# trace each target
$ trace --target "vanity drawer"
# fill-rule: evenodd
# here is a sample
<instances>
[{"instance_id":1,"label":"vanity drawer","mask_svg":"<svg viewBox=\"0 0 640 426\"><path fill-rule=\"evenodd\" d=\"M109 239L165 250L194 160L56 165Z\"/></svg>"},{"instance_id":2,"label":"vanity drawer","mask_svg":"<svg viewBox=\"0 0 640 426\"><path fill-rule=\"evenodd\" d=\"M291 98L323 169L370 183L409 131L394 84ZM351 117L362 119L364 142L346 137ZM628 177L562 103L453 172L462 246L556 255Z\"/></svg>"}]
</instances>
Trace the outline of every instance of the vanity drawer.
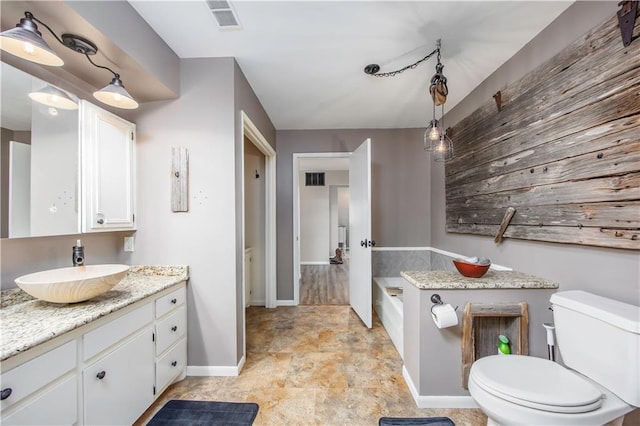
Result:
<instances>
[{"instance_id":1,"label":"vanity drawer","mask_svg":"<svg viewBox=\"0 0 640 426\"><path fill-rule=\"evenodd\" d=\"M2 401L0 406L3 411L14 404L55 380L76 367L76 341L74 340L66 343L27 362L3 374L0 378L1 387L4 393L9 393L8 388L11 394Z\"/></svg>"},{"instance_id":2,"label":"vanity drawer","mask_svg":"<svg viewBox=\"0 0 640 426\"><path fill-rule=\"evenodd\" d=\"M159 318L179 306L185 304L186 300L186 289L184 286L156 300L155 305L155 317Z\"/></svg>"},{"instance_id":3,"label":"vanity drawer","mask_svg":"<svg viewBox=\"0 0 640 426\"><path fill-rule=\"evenodd\" d=\"M156 323L156 356L159 355L185 335L187 319L185 305Z\"/></svg>"},{"instance_id":4,"label":"vanity drawer","mask_svg":"<svg viewBox=\"0 0 640 426\"><path fill-rule=\"evenodd\" d=\"M156 393L158 394L162 392L168 384L183 372L186 366L187 356L187 343L186 339L183 339L163 356L156 361Z\"/></svg>"},{"instance_id":5,"label":"vanity drawer","mask_svg":"<svg viewBox=\"0 0 640 426\"><path fill-rule=\"evenodd\" d=\"M3 415L1 420L3 425L66 425L77 424L77 376L74 374L69 377L32 401L23 405L7 416Z\"/></svg>"},{"instance_id":6,"label":"vanity drawer","mask_svg":"<svg viewBox=\"0 0 640 426\"><path fill-rule=\"evenodd\" d=\"M87 360L132 334L153 320L152 304L148 303L135 310L124 315L96 329L84 334L83 339L84 350L83 351L83 360Z\"/></svg>"}]
</instances>

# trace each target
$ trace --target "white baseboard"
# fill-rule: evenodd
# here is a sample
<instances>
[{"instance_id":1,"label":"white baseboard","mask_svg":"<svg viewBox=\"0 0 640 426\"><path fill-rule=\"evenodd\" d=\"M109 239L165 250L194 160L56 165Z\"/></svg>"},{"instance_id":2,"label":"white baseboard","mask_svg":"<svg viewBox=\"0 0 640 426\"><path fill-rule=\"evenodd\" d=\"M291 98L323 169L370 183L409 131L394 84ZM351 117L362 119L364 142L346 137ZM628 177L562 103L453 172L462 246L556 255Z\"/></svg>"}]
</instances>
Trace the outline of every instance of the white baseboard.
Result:
<instances>
[{"instance_id":1,"label":"white baseboard","mask_svg":"<svg viewBox=\"0 0 640 426\"><path fill-rule=\"evenodd\" d=\"M331 263L328 261L302 261L301 260L300 265L328 265Z\"/></svg>"},{"instance_id":2,"label":"white baseboard","mask_svg":"<svg viewBox=\"0 0 640 426\"><path fill-rule=\"evenodd\" d=\"M408 386L412 396L418 408L480 408L471 396L424 396L418 395L418 392L404 365L403 366L403 377Z\"/></svg>"},{"instance_id":3,"label":"white baseboard","mask_svg":"<svg viewBox=\"0 0 640 426\"><path fill-rule=\"evenodd\" d=\"M187 376L203 376L208 377L225 376L238 376L243 367L245 363L245 356L243 356L237 366L187 366Z\"/></svg>"},{"instance_id":4,"label":"white baseboard","mask_svg":"<svg viewBox=\"0 0 640 426\"><path fill-rule=\"evenodd\" d=\"M276 303L277 306L296 306L299 304L292 300L277 300Z\"/></svg>"}]
</instances>

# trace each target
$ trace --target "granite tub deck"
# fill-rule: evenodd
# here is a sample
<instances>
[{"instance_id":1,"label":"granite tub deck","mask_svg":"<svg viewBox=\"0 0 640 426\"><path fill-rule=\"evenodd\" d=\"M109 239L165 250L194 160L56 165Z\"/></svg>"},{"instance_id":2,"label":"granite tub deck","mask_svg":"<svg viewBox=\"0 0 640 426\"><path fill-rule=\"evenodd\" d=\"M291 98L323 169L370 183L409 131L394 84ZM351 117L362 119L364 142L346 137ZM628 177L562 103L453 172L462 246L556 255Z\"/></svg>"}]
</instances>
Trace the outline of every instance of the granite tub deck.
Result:
<instances>
[{"instance_id":1,"label":"granite tub deck","mask_svg":"<svg viewBox=\"0 0 640 426\"><path fill-rule=\"evenodd\" d=\"M188 280L188 266L132 266L124 279L109 291L99 296L84 302L71 304L59 304L42 301L34 298L18 288L2 291L0 295L0 327L2 331L0 338L1 349L0 362L80 327L111 313L119 310L181 282Z\"/></svg>"},{"instance_id":2,"label":"granite tub deck","mask_svg":"<svg viewBox=\"0 0 640 426\"><path fill-rule=\"evenodd\" d=\"M482 278L470 278L463 276L459 272L445 271L402 271L401 276L418 289L442 289L461 290L465 289L469 290L490 289L556 289L560 286L557 283L537 277L514 271L499 271L490 269Z\"/></svg>"}]
</instances>

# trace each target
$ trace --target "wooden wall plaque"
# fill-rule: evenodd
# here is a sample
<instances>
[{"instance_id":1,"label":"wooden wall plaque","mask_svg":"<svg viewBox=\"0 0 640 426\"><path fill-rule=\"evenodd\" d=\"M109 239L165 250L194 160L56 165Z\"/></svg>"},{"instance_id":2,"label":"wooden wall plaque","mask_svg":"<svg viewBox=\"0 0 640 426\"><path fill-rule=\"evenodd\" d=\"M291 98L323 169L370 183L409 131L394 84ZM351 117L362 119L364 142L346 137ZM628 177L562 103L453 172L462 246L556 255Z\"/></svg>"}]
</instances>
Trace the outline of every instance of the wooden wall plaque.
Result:
<instances>
[{"instance_id":1,"label":"wooden wall plaque","mask_svg":"<svg viewBox=\"0 0 640 426\"><path fill-rule=\"evenodd\" d=\"M517 81L500 90L501 106L499 111L495 99L490 98L479 108L452 128L456 157L445 164L447 232L496 236L508 208L516 209L502 237L640 250L640 38L624 48L615 15L614 16L570 45L550 60ZM636 19L634 34L640 33L640 19Z\"/></svg>"}]
</instances>

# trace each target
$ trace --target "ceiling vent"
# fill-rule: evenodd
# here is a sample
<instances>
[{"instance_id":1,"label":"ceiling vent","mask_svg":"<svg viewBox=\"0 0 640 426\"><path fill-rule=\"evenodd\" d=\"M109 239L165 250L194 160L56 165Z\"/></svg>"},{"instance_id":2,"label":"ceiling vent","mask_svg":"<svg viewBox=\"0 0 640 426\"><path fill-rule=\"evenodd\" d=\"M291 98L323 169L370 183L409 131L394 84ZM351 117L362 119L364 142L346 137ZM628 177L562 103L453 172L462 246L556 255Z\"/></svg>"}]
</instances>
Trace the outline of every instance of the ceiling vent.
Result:
<instances>
[{"instance_id":1,"label":"ceiling vent","mask_svg":"<svg viewBox=\"0 0 640 426\"><path fill-rule=\"evenodd\" d=\"M236 29L240 29L241 26L230 2L226 1L221 1L207 0L206 2L212 14L216 20L220 29L225 30Z\"/></svg>"}]
</instances>

